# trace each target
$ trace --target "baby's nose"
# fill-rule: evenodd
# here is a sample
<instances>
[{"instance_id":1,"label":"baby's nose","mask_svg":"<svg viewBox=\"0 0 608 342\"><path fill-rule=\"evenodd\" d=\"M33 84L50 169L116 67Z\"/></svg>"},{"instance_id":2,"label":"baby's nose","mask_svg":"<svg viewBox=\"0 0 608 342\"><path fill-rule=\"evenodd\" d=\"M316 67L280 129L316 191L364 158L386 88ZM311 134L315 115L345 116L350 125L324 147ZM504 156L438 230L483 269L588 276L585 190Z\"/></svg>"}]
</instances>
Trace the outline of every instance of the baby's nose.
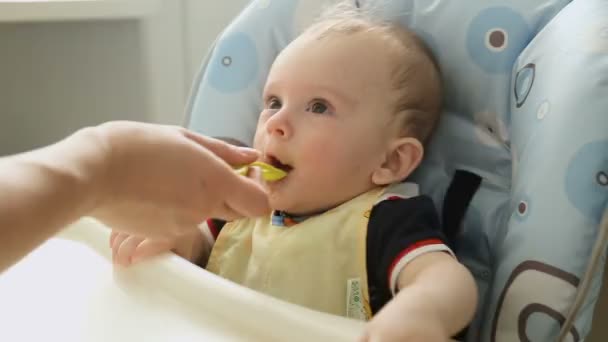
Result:
<instances>
[{"instance_id":1,"label":"baby's nose","mask_svg":"<svg viewBox=\"0 0 608 342\"><path fill-rule=\"evenodd\" d=\"M278 138L289 138L292 134L292 130L291 125L289 121L285 112L280 111L275 114L267 121L266 125L267 131L269 135L274 136Z\"/></svg>"}]
</instances>

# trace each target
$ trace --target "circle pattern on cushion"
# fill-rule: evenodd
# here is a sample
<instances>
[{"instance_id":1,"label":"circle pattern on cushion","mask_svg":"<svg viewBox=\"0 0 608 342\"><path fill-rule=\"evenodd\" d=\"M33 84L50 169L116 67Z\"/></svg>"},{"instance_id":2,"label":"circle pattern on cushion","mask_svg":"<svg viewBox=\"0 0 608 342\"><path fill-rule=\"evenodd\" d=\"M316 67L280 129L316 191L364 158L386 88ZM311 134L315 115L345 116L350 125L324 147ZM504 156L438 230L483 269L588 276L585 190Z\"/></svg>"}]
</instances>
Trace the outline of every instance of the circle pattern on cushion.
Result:
<instances>
[{"instance_id":1,"label":"circle pattern on cushion","mask_svg":"<svg viewBox=\"0 0 608 342\"><path fill-rule=\"evenodd\" d=\"M257 49L253 40L246 33L237 32L223 38L218 44L215 51L216 57L212 59L207 71L210 85L219 91L229 93L236 92L245 88L251 84L256 78L258 71L258 66Z\"/></svg>"},{"instance_id":2,"label":"circle pattern on cushion","mask_svg":"<svg viewBox=\"0 0 608 342\"><path fill-rule=\"evenodd\" d=\"M608 203L608 140L601 140L588 143L580 148L571 160L567 170L565 188L569 201L585 216L593 221L594 223L599 224L602 214Z\"/></svg>"},{"instance_id":3,"label":"circle pattern on cushion","mask_svg":"<svg viewBox=\"0 0 608 342\"><path fill-rule=\"evenodd\" d=\"M515 60L523 48L528 42L532 33L526 21L519 13L508 7L499 6L487 8L481 11L471 22L469 26L466 41L468 51L471 58L477 65L487 72L492 73L506 73L510 71Z\"/></svg>"}]
</instances>

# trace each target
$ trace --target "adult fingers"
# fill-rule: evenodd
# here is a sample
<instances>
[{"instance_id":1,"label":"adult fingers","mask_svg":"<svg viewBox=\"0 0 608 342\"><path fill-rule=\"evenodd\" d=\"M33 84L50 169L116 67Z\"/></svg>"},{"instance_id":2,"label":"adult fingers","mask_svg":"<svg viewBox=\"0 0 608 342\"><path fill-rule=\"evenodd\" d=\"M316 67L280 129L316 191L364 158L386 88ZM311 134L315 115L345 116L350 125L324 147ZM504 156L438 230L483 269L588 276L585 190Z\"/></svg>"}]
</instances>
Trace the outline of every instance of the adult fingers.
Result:
<instances>
[{"instance_id":1,"label":"adult fingers","mask_svg":"<svg viewBox=\"0 0 608 342\"><path fill-rule=\"evenodd\" d=\"M253 149L244 147L239 147L232 145L220 140L208 137L187 130L183 130L184 134L187 138L208 150L231 165L239 165L251 163L259 157L259 152Z\"/></svg>"},{"instance_id":2,"label":"adult fingers","mask_svg":"<svg viewBox=\"0 0 608 342\"><path fill-rule=\"evenodd\" d=\"M226 205L244 216L253 217L264 215L270 212L270 208L267 193L261 185L252 180L245 177L234 175L234 177L226 177L225 183L223 184L222 189Z\"/></svg>"},{"instance_id":3,"label":"adult fingers","mask_svg":"<svg viewBox=\"0 0 608 342\"><path fill-rule=\"evenodd\" d=\"M259 184L264 184L264 182L261 169L258 167L249 167L248 170L247 177L252 180Z\"/></svg>"},{"instance_id":4,"label":"adult fingers","mask_svg":"<svg viewBox=\"0 0 608 342\"><path fill-rule=\"evenodd\" d=\"M222 203L221 207L217 211L217 213L212 214L213 218L221 219L225 221L230 221L235 220L241 218L246 215L238 212L232 208L226 203Z\"/></svg>"}]
</instances>

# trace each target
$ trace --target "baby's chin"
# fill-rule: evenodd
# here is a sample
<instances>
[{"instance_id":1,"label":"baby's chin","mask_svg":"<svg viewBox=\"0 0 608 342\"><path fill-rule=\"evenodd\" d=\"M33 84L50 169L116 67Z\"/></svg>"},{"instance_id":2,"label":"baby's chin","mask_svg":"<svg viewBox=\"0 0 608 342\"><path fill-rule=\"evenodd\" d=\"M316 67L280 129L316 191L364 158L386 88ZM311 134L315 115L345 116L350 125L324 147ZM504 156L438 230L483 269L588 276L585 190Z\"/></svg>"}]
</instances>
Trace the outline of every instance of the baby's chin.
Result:
<instances>
[{"instance_id":1,"label":"baby's chin","mask_svg":"<svg viewBox=\"0 0 608 342\"><path fill-rule=\"evenodd\" d=\"M284 196L280 194L271 192L269 194L269 201L270 207L274 210L282 211L291 213L295 210L299 209L297 204L293 202L296 200L290 197L292 196Z\"/></svg>"},{"instance_id":2,"label":"baby's chin","mask_svg":"<svg viewBox=\"0 0 608 342\"><path fill-rule=\"evenodd\" d=\"M301 199L297 198L290 194L286 194L281 191L269 191L269 202L271 209L286 212L292 214L297 214L301 212L303 208L300 203L298 203Z\"/></svg>"},{"instance_id":3,"label":"baby's chin","mask_svg":"<svg viewBox=\"0 0 608 342\"><path fill-rule=\"evenodd\" d=\"M270 207L274 210L285 212L292 215L300 216L313 215L328 209L332 205L318 205L314 206L306 205L301 197L294 198L290 196L281 196L277 194L273 195L272 192L269 196L269 201Z\"/></svg>"}]
</instances>

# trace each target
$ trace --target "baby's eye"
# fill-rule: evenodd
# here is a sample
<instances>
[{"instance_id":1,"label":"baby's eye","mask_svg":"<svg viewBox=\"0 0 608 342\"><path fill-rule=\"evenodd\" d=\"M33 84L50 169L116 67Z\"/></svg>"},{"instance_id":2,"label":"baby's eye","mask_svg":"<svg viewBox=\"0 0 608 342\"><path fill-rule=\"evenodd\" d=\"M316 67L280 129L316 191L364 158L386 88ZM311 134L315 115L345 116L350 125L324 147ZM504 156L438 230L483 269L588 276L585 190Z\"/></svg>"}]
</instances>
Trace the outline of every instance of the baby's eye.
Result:
<instances>
[{"instance_id":1,"label":"baby's eye","mask_svg":"<svg viewBox=\"0 0 608 342\"><path fill-rule=\"evenodd\" d=\"M314 101L308 108L307 110L314 113L319 114L324 114L328 112L329 110L329 106L323 101Z\"/></svg>"},{"instance_id":2,"label":"baby's eye","mask_svg":"<svg viewBox=\"0 0 608 342\"><path fill-rule=\"evenodd\" d=\"M269 100L267 105L268 109L274 109L272 110L280 109L282 105L281 103L278 99L273 97Z\"/></svg>"}]
</instances>

